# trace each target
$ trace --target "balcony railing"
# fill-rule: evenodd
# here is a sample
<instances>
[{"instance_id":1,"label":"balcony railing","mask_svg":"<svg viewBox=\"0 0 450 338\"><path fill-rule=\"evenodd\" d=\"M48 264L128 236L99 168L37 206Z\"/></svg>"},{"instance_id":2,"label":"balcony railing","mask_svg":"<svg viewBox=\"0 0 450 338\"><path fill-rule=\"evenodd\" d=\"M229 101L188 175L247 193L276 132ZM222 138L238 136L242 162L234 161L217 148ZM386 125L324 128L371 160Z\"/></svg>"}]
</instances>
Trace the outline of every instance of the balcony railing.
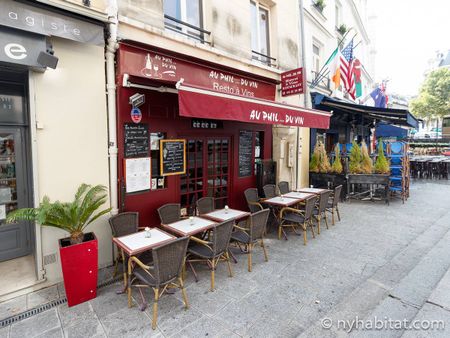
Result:
<instances>
[{"instance_id":1,"label":"balcony railing","mask_svg":"<svg viewBox=\"0 0 450 338\"><path fill-rule=\"evenodd\" d=\"M322 72L322 73L320 76L319 73L315 71L311 71L312 75L312 83L315 83L315 87L316 86L329 90L331 90L330 85L330 80L327 73Z\"/></svg>"},{"instance_id":2,"label":"balcony railing","mask_svg":"<svg viewBox=\"0 0 450 338\"><path fill-rule=\"evenodd\" d=\"M267 55L260 53L256 51L252 50L252 58L253 60L257 60L269 66L274 67L276 66L276 58L271 57Z\"/></svg>"},{"instance_id":3,"label":"balcony railing","mask_svg":"<svg viewBox=\"0 0 450 338\"><path fill-rule=\"evenodd\" d=\"M201 42L202 43L211 44L210 39L211 32L178 19L168 15L164 15L165 21L165 28L172 31L185 36ZM208 36L208 39L205 39L205 36Z\"/></svg>"}]
</instances>

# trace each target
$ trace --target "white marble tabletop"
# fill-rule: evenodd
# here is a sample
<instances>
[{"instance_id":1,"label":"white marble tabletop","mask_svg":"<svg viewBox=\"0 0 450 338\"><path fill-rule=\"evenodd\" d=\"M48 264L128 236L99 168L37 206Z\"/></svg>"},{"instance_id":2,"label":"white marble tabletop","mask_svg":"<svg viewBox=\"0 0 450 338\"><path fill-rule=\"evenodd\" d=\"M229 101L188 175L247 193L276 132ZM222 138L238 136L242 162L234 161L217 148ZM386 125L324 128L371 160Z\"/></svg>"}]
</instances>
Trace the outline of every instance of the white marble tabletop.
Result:
<instances>
[{"instance_id":1,"label":"white marble tabletop","mask_svg":"<svg viewBox=\"0 0 450 338\"><path fill-rule=\"evenodd\" d=\"M181 220L173 223L167 224L162 224L163 227L168 230L182 236L190 236L204 231L214 226L216 222L205 218L199 217L194 216L194 217Z\"/></svg>"},{"instance_id":2,"label":"white marble tabletop","mask_svg":"<svg viewBox=\"0 0 450 338\"><path fill-rule=\"evenodd\" d=\"M278 196L276 197L263 200L262 202L265 203L273 205L282 206L291 206L296 204L300 202L302 200L297 198L284 197L285 195L281 196Z\"/></svg>"},{"instance_id":3,"label":"white marble tabletop","mask_svg":"<svg viewBox=\"0 0 450 338\"><path fill-rule=\"evenodd\" d=\"M302 192L316 194L320 194L326 191L328 191L328 189L316 188L310 188L307 187L303 188L297 189L297 192Z\"/></svg>"},{"instance_id":4,"label":"white marble tabletop","mask_svg":"<svg viewBox=\"0 0 450 338\"><path fill-rule=\"evenodd\" d=\"M220 222L233 219L238 219L246 217L250 215L250 213L248 212L235 209L229 209L218 209L209 213L200 216L203 217L208 218Z\"/></svg>"},{"instance_id":5,"label":"white marble tabletop","mask_svg":"<svg viewBox=\"0 0 450 338\"><path fill-rule=\"evenodd\" d=\"M165 232L157 228L151 228L150 231L150 237L147 237L147 231L140 231L136 233L129 235L118 237L113 238L113 241L129 255L135 255L141 252L146 251L152 248L168 242L176 238L176 237Z\"/></svg>"},{"instance_id":6,"label":"white marble tabletop","mask_svg":"<svg viewBox=\"0 0 450 338\"><path fill-rule=\"evenodd\" d=\"M312 193L298 192L293 191L286 194L283 194L284 197L292 198L296 198L299 199L304 200L313 196L316 196Z\"/></svg>"}]
</instances>

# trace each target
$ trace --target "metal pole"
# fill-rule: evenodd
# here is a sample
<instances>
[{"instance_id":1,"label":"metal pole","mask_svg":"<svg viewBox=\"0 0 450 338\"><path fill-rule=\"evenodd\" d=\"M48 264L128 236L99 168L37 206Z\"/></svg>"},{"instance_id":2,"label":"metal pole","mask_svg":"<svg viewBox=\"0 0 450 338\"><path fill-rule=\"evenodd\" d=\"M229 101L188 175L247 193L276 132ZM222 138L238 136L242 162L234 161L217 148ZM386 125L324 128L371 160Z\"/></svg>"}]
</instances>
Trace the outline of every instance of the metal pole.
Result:
<instances>
[{"instance_id":1,"label":"metal pole","mask_svg":"<svg viewBox=\"0 0 450 338\"><path fill-rule=\"evenodd\" d=\"M309 103L308 105L309 100L308 95L309 97L309 89L307 85L306 74L306 68L305 45L304 22L304 15L303 0L299 0L298 5L299 3L299 32L301 52L299 48L300 54L301 65L303 68L304 90L303 96L304 94L304 106L309 109ZM300 127L297 127L297 143L296 166L296 171L295 184L296 188L300 188L299 183L299 179L300 167L299 169L300 162L299 158L300 154L302 154L299 150L301 146L300 144L301 140L300 135ZM309 150L308 148L307 153L309 159Z\"/></svg>"}]
</instances>

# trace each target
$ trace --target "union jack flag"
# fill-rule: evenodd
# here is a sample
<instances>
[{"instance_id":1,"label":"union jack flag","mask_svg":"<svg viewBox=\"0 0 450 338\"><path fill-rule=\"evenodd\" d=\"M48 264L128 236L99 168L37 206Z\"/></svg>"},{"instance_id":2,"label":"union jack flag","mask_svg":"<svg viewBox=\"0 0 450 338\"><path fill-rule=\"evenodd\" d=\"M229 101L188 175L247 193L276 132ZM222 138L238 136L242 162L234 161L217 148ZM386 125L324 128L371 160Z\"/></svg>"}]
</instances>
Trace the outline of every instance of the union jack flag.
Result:
<instances>
[{"instance_id":1,"label":"union jack flag","mask_svg":"<svg viewBox=\"0 0 450 338\"><path fill-rule=\"evenodd\" d=\"M340 66L341 74L341 79L344 85L345 89L354 100L355 98L355 90L354 69L353 60L354 62L353 53L353 38L349 43L341 52Z\"/></svg>"}]
</instances>

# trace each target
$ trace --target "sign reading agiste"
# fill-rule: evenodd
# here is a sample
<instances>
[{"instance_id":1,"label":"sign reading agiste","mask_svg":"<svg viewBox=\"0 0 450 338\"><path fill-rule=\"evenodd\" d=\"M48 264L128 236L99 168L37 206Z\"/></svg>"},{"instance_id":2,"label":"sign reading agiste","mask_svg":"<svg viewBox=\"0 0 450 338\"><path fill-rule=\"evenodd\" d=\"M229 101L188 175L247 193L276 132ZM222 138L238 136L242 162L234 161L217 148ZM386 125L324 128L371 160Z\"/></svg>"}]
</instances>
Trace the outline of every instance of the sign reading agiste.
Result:
<instances>
[{"instance_id":1,"label":"sign reading agiste","mask_svg":"<svg viewBox=\"0 0 450 338\"><path fill-rule=\"evenodd\" d=\"M293 70L288 71L281 74L281 86L282 96L287 96L297 94L302 94L304 91L303 84L304 86L303 75L303 68L298 68Z\"/></svg>"}]
</instances>

